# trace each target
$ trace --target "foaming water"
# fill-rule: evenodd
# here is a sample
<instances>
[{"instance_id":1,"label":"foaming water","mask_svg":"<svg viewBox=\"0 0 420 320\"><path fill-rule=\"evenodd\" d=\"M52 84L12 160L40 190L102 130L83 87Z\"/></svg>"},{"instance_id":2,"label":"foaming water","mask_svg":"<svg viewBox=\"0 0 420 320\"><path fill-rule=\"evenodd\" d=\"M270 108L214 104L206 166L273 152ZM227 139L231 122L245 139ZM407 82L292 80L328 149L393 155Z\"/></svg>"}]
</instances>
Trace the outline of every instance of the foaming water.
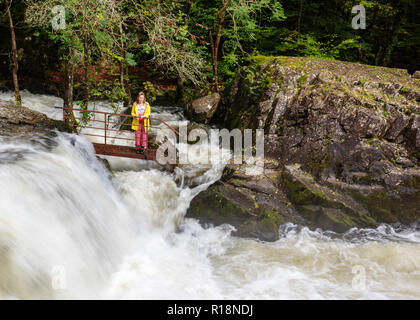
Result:
<instances>
[{"instance_id":1,"label":"foaming water","mask_svg":"<svg viewBox=\"0 0 420 320\"><path fill-rule=\"evenodd\" d=\"M26 299L92 298L139 299L383 299L420 299L420 229L416 226L393 226L383 225L376 229L353 229L344 234L309 229L291 224L280 226L280 240L272 243L232 237L233 227L226 225L204 229L196 220L184 218L191 199L198 193L219 179L230 155L226 150L218 163L199 164L208 154L195 145L187 151L197 165L180 167L172 174L138 160L125 160L109 157L114 173L110 174L96 157L92 145L85 137L58 133L57 138L35 137L29 141L0 137L0 297ZM47 104L51 97L39 96L34 102L48 114ZM362 286L356 286L359 273L362 269L365 280ZM179 111L156 108L161 114ZM181 114L172 119L183 120Z\"/></svg>"},{"instance_id":2,"label":"foaming water","mask_svg":"<svg viewBox=\"0 0 420 320\"><path fill-rule=\"evenodd\" d=\"M62 110L60 109L63 105L63 99L59 98L52 95L45 95L33 94L27 90L21 90L20 93L21 93L22 103L25 106L32 109L45 114L49 117L56 120L62 120ZM0 91L0 99L3 100L13 102L15 101L14 93L11 91L3 92L5 91Z\"/></svg>"},{"instance_id":3,"label":"foaming water","mask_svg":"<svg viewBox=\"0 0 420 320\"><path fill-rule=\"evenodd\" d=\"M339 239L331 239L319 231L313 232L305 228L298 231L290 228L276 243L268 243L245 239L241 239L230 236L231 228L226 226L204 230L195 220L187 219L182 227L182 232L172 234L165 242L159 237L148 237L148 245L143 247L134 255L126 257L118 272L112 276L110 294L112 298L141 299L157 298L164 299L178 298L183 299L390 299L419 298L420 277L419 268L419 260L420 246L411 244L394 242L385 243L373 241L363 244L355 244ZM365 286L361 288L353 285L356 267L364 269L366 281Z\"/></svg>"},{"instance_id":4,"label":"foaming water","mask_svg":"<svg viewBox=\"0 0 420 320\"><path fill-rule=\"evenodd\" d=\"M129 250L132 230L129 213L108 179L106 169L95 157L91 144L82 137L60 135L56 141L57 145L51 150L21 142L16 148L16 142L0 140L0 154L14 153L21 155L16 161L0 163L0 199L1 207L0 216L1 260L5 262L0 265L0 295L9 295L25 298L95 296L103 285L106 278L118 262L120 257ZM53 270L65 270L67 281L65 291L52 292L51 279Z\"/></svg>"}]
</instances>

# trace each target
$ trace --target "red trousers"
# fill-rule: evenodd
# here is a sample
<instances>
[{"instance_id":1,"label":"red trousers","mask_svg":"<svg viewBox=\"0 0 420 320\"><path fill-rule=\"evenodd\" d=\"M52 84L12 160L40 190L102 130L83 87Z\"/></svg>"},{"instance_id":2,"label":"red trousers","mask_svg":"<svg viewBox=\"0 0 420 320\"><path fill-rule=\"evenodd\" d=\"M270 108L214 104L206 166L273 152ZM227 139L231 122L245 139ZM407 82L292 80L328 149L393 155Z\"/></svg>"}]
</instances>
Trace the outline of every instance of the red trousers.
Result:
<instances>
[{"instance_id":1,"label":"red trousers","mask_svg":"<svg viewBox=\"0 0 420 320\"><path fill-rule=\"evenodd\" d=\"M144 120L142 118L139 122L138 128L135 132L135 139L136 147L140 147L147 148L147 144L148 140L147 137L147 133L145 130L144 124Z\"/></svg>"}]
</instances>

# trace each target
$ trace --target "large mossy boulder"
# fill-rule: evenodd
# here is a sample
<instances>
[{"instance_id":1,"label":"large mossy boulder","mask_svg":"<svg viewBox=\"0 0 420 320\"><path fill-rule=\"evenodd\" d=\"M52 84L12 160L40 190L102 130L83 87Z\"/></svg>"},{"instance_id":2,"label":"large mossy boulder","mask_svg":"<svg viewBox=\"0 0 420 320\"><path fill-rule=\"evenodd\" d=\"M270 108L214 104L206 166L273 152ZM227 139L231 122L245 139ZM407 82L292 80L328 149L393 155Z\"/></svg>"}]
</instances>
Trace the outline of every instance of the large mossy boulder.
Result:
<instances>
[{"instance_id":1,"label":"large mossy boulder","mask_svg":"<svg viewBox=\"0 0 420 320\"><path fill-rule=\"evenodd\" d=\"M342 232L354 227L374 227L381 223L400 222L406 224L420 220L420 79L410 76L406 70L311 58L258 56L245 70L241 68L226 97L213 116L213 121L230 129L238 128L265 129L265 154L264 173L257 177L244 175L246 165L229 166L228 174L224 176L223 187L230 186L252 200L252 205L246 206L241 202L241 206L248 211L249 221L261 219L264 211L275 213L283 221ZM235 200L230 194L223 194L227 200ZM222 186L216 185L217 191Z\"/></svg>"},{"instance_id":2,"label":"large mossy boulder","mask_svg":"<svg viewBox=\"0 0 420 320\"><path fill-rule=\"evenodd\" d=\"M227 166L221 180L208 188L193 199L187 212L187 217L199 219L201 223L214 225L229 224L236 228L235 235L245 237L257 238L266 241L274 241L278 239L279 235L278 231L281 224L285 223L285 221L291 221L295 223L305 223L301 216L297 214L292 205L279 187L281 171L275 170L265 169L264 174L259 175L247 176L247 166L233 165Z\"/></svg>"},{"instance_id":3,"label":"large mossy boulder","mask_svg":"<svg viewBox=\"0 0 420 320\"><path fill-rule=\"evenodd\" d=\"M266 210L258 210L258 206L255 205L253 197L243 193L238 189L230 185L216 184L201 193L193 200L186 216L199 219L201 223L218 226L224 224L229 224L235 227L234 235L246 237L253 237L268 241L273 241L277 240L279 236L278 231L280 225L284 223L281 217L277 212Z\"/></svg>"}]
</instances>

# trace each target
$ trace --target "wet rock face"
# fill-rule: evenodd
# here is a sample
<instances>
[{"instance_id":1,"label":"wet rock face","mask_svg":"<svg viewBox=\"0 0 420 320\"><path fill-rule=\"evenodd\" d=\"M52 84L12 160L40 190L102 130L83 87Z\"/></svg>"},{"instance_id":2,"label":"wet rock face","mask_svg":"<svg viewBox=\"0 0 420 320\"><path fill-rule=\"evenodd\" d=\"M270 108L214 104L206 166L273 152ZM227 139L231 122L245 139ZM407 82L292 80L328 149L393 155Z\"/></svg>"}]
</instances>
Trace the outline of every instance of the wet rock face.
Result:
<instances>
[{"instance_id":1,"label":"wet rock face","mask_svg":"<svg viewBox=\"0 0 420 320\"><path fill-rule=\"evenodd\" d=\"M193 100L188 106L186 111L190 118L195 121L201 123L208 123L211 119L213 115L216 111L221 98L220 93L213 93L213 94Z\"/></svg>"},{"instance_id":2,"label":"wet rock face","mask_svg":"<svg viewBox=\"0 0 420 320\"><path fill-rule=\"evenodd\" d=\"M71 129L64 122L50 119L45 115L36 111L23 107L17 106L13 103L0 100L0 135L5 136L18 136L18 135L30 137L35 134L43 134L48 133L50 134L55 129L66 132L71 132Z\"/></svg>"},{"instance_id":3,"label":"wet rock face","mask_svg":"<svg viewBox=\"0 0 420 320\"><path fill-rule=\"evenodd\" d=\"M265 241L274 241L278 239L278 230L280 225L284 223L283 215L289 214L288 221L290 221L290 214L294 213L289 211L288 205L283 193L278 190L277 186L276 177L279 172L275 171L266 174L269 176L254 176L254 179L249 179L245 175L245 169L234 165L226 167L224 176L221 181L215 184L204 191L194 198L187 212L187 216L199 219L201 223L215 225L228 224L233 225L237 230L233 233L238 236L258 238ZM300 216L296 216L296 223L301 222Z\"/></svg>"},{"instance_id":4,"label":"wet rock face","mask_svg":"<svg viewBox=\"0 0 420 320\"><path fill-rule=\"evenodd\" d=\"M414 154L417 159L420 159L420 115L416 113L411 119L409 123L407 131L405 136L407 141L406 142L408 149Z\"/></svg>"},{"instance_id":5,"label":"wet rock face","mask_svg":"<svg viewBox=\"0 0 420 320\"><path fill-rule=\"evenodd\" d=\"M240 174L246 165L230 169L231 174L224 177L223 187L229 186L240 192L247 201L226 194L226 199L234 201L248 212L249 220L256 223L262 219L266 211L274 213L283 223L288 221L341 232L353 227L374 227L382 222L391 223L396 222L409 223L420 219L420 79L410 76L403 70L308 58L274 57L259 57L249 67L255 76L249 78L244 71L239 80L235 81L226 105L221 105L213 117L229 128L261 128L265 130L265 173L257 177L248 177Z\"/></svg>"}]
</instances>

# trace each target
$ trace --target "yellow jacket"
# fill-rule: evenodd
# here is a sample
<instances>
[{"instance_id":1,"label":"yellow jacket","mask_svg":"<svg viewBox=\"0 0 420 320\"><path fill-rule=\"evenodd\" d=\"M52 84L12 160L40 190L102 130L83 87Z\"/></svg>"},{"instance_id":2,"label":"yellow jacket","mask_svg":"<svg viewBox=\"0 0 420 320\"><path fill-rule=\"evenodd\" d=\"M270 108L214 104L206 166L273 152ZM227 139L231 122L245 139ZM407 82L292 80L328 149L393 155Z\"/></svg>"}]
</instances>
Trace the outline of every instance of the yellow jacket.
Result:
<instances>
[{"instance_id":1,"label":"yellow jacket","mask_svg":"<svg viewBox=\"0 0 420 320\"><path fill-rule=\"evenodd\" d=\"M135 117L132 122L132 129L136 131L137 131L139 122L138 123L139 119L137 118L139 115L137 109L137 103L135 102L132 107L131 115ZM150 106L148 102L146 102L145 111L143 115L142 116L147 118L150 116L151 112L151 110ZM145 119L144 122L145 131L147 132L150 126L150 121L149 119Z\"/></svg>"}]
</instances>

